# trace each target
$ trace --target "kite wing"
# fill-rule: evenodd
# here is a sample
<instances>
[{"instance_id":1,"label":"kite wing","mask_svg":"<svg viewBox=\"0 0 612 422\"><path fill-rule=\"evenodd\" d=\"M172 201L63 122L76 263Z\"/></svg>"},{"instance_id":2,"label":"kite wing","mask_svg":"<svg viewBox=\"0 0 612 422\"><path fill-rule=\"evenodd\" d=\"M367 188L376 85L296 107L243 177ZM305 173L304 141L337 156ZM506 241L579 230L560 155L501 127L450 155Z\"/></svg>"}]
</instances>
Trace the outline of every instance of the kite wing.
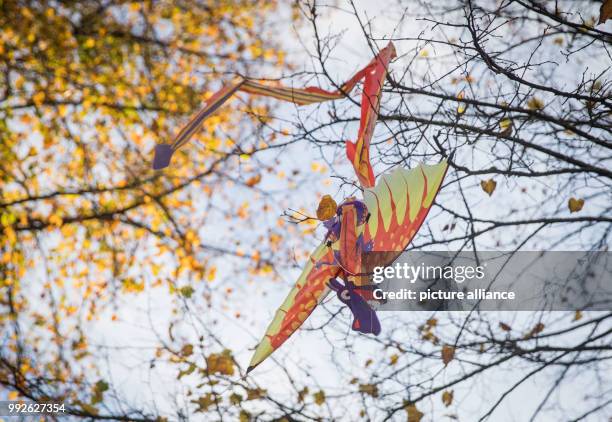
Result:
<instances>
[{"instance_id":1,"label":"kite wing","mask_svg":"<svg viewBox=\"0 0 612 422\"><path fill-rule=\"evenodd\" d=\"M449 165L445 160L435 165L421 165L409 170L400 168L385 174L380 177L375 187L364 190L364 201L371 216L366 224L364 237L366 242L372 241L372 251L397 252L393 259L407 247L424 221L445 177Z\"/></svg>"},{"instance_id":2,"label":"kite wing","mask_svg":"<svg viewBox=\"0 0 612 422\"><path fill-rule=\"evenodd\" d=\"M285 300L276 312L274 318L268 327L263 338L257 346L246 373L251 371L285 342L305 321L317 305L326 297L330 290L326 283L338 274L340 268L333 264L334 260L333 249L323 243L314 250L295 285Z\"/></svg>"}]
</instances>

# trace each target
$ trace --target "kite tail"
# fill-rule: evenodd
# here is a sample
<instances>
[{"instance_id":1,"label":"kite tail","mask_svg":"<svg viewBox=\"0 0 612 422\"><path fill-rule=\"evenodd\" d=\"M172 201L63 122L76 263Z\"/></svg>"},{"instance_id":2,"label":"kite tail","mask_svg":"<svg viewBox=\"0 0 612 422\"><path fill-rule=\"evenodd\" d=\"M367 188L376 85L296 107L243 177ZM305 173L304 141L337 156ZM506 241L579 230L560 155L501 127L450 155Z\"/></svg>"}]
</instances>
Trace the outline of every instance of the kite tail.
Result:
<instances>
[{"instance_id":1,"label":"kite tail","mask_svg":"<svg viewBox=\"0 0 612 422\"><path fill-rule=\"evenodd\" d=\"M360 149L357 144L350 141L346 141L346 151L347 157L352 164L355 170L355 172L361 186L364 188L374 187L375 183L375 176L369 158L369 151L362 147ZM359 155L357 155L357 150L361 151Z\"/></svg>"},{"instance_id":2,"label":"kite tail","mask_svg":"<svg viewBox=\"0 0 612 422\"><path fill-rule=\"evenodd\" d=\"M173 153L188 142L201 126L206 119L214 113L238 91L256 95L266 96L293 103L297 105L305 105L338 99L344 97L362 79L365 72L365 67L342 86L339 91L328 91L315 87L309 87L302 89L268 85L240 77L235 79L230 84L226 85L207 100L203 108L191 117L190 121L181 130L171 144L160 144L156 146L153 164L153 169L159 170L169 166Z\"/></svg>"},{"instance_id":3,"label":"kite tail","mask_svg":"<svg viewBox=\"0 0 612 422\"><path fill-rule=\"evenodd\" d=\"M241 77L235 79L207 100L203 108L195 114L177 136L171 144L160 144L155 149L155 156L153 162L153 168L157 171L166 167L170 164L173 153L187 143L202 125L205 119L215 112L238 90L249 94L266 96L293 103L299 106L335 100L346 97L360 81L365 78L364 99L367 91L372 89L367 87L377 85L372 78L373 70L378 68L382 65L385 70L390 58L395 57L395 50L392 43L389 43L371 62L355 74L336 91L328 91L317 87L295 88L263 83ZM364 117L364 105L362 99L362 128ZM370 133L360 128L360 135ZM363 153L359 150L357 156L362 157ZM369 148L369 138L365 147ZM385 81L378 79L379 84ZM370 98L369 92L366 98Z\"/></svg>"},{"instance_id":4,"label":"kite tail","mask_svg":"<svg viewBox=\"0 0 612 422\"><path fill-rule=\"evenodd\" d=\"M158 144L155 148L155 152L153 164L153 169L157 170L162 169L168 166L174 151L171 145L167 144Z\"/></svg>"},{"instance_id":5,"label":"kite tail","mask_svg":"<svg viewBox=\"0 0 612 422\"><path fill-rule=\"evenodd\" d=\"M346 140L346 151L347 157L351 163L354 161L356 149L356 145L354 142Z\"/></svg>"},{"instance_id":6,"label":"kite tail","mask_svg":"<svg viewBox=\"0 0 612 422\"><path fill-rule=\"evenodd\" d=\"M349 141L346 145L347 155L353 166L360 183L363 188L369 188L375 186L375 176L370 162L369 153L370 144L378 117L378 113L382 94L382 88L384 84L387 73L387 68L389 63L396 55L394 45L390 42L373 60L365 73L364 89L362 94L360 124L357 141L354 143Z\"/></svg>"},{"instance_id":7,"label":"kite tail","mask_svg":"<svg viewBox=\"0 0 612 422\"><path fill-rule=\"evenodd\" d=\"M206 101L205 106L192 117L187 125L181 129L179 133L171 144L158 144L155 149L155 154L153 162L153 170L159 170L167 167L170 163L173 153L189 141L205 120L224 104L230 97L244 85L246 81L244 78L237 78L229 84L225 86Z\"/></svg>"}]
</instances>

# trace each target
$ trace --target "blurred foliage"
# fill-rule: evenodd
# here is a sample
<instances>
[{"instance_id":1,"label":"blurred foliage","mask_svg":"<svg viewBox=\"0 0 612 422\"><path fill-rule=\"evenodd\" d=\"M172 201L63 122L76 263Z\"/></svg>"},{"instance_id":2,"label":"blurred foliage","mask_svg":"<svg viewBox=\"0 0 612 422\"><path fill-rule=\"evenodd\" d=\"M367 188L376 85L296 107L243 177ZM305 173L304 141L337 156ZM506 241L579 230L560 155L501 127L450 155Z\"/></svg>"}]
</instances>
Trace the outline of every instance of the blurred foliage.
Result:
<instances>
[{"instance_id":1,"label":"blurred foliage","mask_svg":"<svg viewBox=\"0 0 612 422\"><path fill-rule=\"evenodd\" d=\"M25 1L1 0L0 5L0 338L3 345L0 380L14 396L51 396L67 400L81 412L93 413L109 391L107 381L92 379L86 372L97 367L86 359L93 351L85 322L109 316L116 321L116 297L143 293L147 287L163 288L176 297L176 303L191 298L201 282L213 282L217 277L214 256L229 255L244 259L252 274L270 269L258 251L247 253L248 246L224 249L204 244L199 231L210 219L249 220L254 207L232 196L214 216L210 205L202 207L223 184L235 185L243 176L245 189L254 188L262 178L258 168L247 161L268 146L256 129L269 110L261 103L243 103L240 108L226 107L209 120L197 137L199 145L175 156L172 168L160 174L149 169L154 144L170 141L179 127L218 87L224 73L248 73L252 66L273 70L284 63L284 53L269 34L275 28L267 19L278 9L275 1ZM228 350L207 357L209 373L233 374L235 370ZM281 230L270 234L272 240L257 239L263 249L281 242ZM191 345L175 355L177 365L194 353ZM196 402L202 410L215 401L205 395ZM243 131L252 134L247 145L240 142ZM240 175L230 181L218 175L231 173ZM50 380L44 388L35 381L42 378ZM89 388L74 387L93 381Z\"/></svg>"}]
</instances>

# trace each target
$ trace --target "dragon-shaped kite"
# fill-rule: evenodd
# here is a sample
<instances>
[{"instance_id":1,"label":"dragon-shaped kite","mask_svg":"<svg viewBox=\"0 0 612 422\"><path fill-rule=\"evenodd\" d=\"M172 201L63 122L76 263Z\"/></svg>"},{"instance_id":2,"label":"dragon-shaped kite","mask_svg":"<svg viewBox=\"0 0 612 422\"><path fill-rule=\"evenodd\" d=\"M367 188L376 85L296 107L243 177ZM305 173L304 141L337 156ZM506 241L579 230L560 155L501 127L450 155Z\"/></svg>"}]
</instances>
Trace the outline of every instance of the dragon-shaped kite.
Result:
<instances>
[{"instance_id":1,"label":"dragon-shaped kite","mask_svg":"<svg viewBox=\"0 0 612 422\"><path fill-rule=\"evenodd\" d=\"M180 132L172 144L161 144L156 147L153 168L160 169L168 166L173 153L190 139L205 119L238 91L269 96L303 105L338 99L347 96L358 82L364 79L361 107L360 126L356 143L347 141L345 149L363 189L363 199L347 198L338 206L327 194L323 199L316 214L328 231L323 241L312 253L295 285L276 313L263 338L257 346L246 373L251 371L284 343L304 322L320 302L333 290L354 316L352 329L365 333L380 334L381 327L375 312L367 302L371 297L371 287L362 273L362 257L364 253L374 251L386 252L387 264L391 263L409 244L422 224L440 188L448 167L446 160L434 165L421 165L413 169L400 168L382 175L376 184L369 157L369 146L377 119L382 89L390 60L395 57L395 48L390 42L369 64L358 72L337 91L327 91L314 87L299 89L268 85L243 78L234 81L217 92Z\"/></svg>"}]
</instances>

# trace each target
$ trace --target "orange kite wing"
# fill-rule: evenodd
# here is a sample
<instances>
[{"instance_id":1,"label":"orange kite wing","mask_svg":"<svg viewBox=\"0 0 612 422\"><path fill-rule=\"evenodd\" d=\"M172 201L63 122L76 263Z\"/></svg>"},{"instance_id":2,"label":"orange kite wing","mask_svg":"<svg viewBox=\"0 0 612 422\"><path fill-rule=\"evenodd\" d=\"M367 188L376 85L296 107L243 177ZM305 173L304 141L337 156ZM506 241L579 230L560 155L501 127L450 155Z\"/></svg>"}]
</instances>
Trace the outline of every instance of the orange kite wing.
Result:
<instances>
[{"instance_id":1,"label":"orange kite wing","mask_svg":"<svg viewBox=\"0 0 612 422\"><path fill-rule=\"evenodd\" d=\"M247 372L251 371L284 343L304 322L320 302L326 297L330 290L326 283L338 274L339 268L333 264L333 251L323 242L311 255L295 285L277 311L264 336L258 345L250 362Z\"/></svg>"},{"instance_id":2,"label":"orange kite wing","mask_svg":"<svg viewBox=\"0 0 612 422\"><path fill-rule=\"evenodd\" d=\"M435 165L420 165L410 170L400 168L381 176L374 188L364 189L364 201L371 216L366 224L365 233L365 241L373 243L373 251L397 252L398 254L405 250L423 223L442 184L448 168L448 164L445 160Z\"/></svg>"}]
</instances>

